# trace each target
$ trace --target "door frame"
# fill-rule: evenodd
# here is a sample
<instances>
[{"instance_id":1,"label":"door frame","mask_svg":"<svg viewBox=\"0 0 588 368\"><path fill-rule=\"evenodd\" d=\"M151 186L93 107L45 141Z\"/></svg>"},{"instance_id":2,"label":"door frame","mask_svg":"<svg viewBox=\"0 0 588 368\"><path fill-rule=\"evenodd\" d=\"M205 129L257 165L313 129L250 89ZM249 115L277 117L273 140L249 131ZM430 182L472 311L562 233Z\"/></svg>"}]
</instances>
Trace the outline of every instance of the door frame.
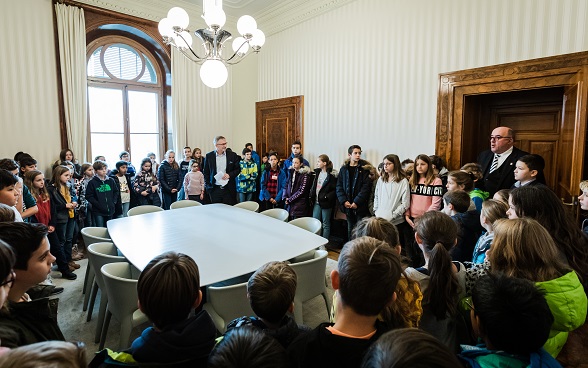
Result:
<instances>
[{"instance_id":1,"label":"door frame","mask_svg":"<svg viewBox=\"0 0 588 368\"><path fill-rule=\"evenodd\" d=\"M466 96L496 93L521 91L534 89L575 85L582 80L585 87L588 80L588 52L576 53L491 66L440 74L437 110L436 135L436 154L446 159L448 166L453 168L461 167L462 148L464 144L464 128L466 123L465 108ZM581 179L584 168L584 154L586 139L586 131L588 92L584 87L580 92L577 99L577 135L574 140L574 148L572 160L572 175ZM579 181L572 183L573 193L579 193Z\"/></svg>"}]
</instances>

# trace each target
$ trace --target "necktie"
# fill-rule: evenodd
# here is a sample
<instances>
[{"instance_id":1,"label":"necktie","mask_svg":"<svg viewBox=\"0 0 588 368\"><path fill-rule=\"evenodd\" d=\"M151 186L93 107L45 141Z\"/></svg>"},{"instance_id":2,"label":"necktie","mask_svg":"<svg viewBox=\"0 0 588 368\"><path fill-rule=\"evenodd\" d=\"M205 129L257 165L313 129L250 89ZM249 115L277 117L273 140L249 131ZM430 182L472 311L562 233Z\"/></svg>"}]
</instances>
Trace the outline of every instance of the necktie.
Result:
<instances>
[{"instance_id":1,"label":"necktie","mask_svg":"<svg viewBox=\"0 0 588 368\"><path fill-rule=\"evenodd\" d=\"M501 154L495 154L490 169L489 173L492 173L494 171L498 168L498 162L500 155Z\"/></svg>"}]
</instances>

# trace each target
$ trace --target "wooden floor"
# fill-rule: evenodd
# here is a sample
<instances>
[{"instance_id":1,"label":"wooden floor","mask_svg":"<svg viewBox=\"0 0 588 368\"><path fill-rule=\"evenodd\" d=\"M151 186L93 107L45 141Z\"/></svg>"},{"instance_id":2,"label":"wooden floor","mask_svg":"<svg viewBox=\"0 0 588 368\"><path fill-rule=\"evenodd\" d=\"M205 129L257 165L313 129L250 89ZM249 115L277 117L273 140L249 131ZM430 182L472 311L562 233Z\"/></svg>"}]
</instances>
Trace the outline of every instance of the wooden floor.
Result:
<instances>
[{"instance_id":1,"label":"wooden floor","mask_svg":"<svg viewBox=\"0 0 588 368\"><path fill-rule=\"evenodd\" d=\"M338 261L339 256L339 252L331 249L328 249L328 258L334 260L334 261Z\"/></svg>"}]
</instances>

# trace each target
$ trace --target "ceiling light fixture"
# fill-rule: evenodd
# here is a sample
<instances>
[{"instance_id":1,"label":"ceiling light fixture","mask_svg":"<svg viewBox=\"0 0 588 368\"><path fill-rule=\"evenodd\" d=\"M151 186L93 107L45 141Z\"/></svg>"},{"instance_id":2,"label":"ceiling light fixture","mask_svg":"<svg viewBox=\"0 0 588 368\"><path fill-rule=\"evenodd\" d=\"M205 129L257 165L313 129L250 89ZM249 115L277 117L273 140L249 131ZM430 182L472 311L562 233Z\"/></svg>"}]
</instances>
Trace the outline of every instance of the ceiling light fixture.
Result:
<instances>
[{"instance_id":1,"label":"ceiling light fixture","mask_svg":"<svg viewBox=\"0 0 588 368\"><path fill-rule=\"evenodd\" d=\"M192 48L192 37L188 29L189 21L189 15L185 10L179 7L174 7L170 9L166 17L159 22L158 29L166 44L174 46L185 56L192 61L201 64L200 75L202 82L210 88L218 88L224 85L228 77L227 65L233 65L238 63L251 53L248 53L250 47L257 54L265 42L265 34L257 28L257 24L254 18L248 15L241 16L237 23L237 28L241 36L234 39L232 43L233 54L227 58L223 58L222 54L225 42L233 37L230 32L222 29L226 21L226 16L222 8L222 0L203 0L203 18L209 28L198 29L193 33L202 41L203 57Z\"/></svg>"}]
</instances>

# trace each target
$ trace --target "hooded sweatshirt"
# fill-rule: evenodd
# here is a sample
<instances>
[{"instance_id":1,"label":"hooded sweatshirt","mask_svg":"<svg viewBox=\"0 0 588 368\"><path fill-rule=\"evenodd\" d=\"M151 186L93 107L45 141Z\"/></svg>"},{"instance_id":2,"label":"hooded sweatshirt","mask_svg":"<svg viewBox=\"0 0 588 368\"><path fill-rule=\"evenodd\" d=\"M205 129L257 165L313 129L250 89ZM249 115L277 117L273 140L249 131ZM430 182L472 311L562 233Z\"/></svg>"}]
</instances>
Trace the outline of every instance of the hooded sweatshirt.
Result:
<instances>
[{"instance_id":1,"label":"hooded sweatshirt","mask_svg":"<svg viewBox=\"0 0 588 368\"><path fill-rule=\"evenodd\" d=\"M92 206L92 212L94 215L107 216L112 216L115 212L116 204L120 201L120 197L118 187L112 178L108 177L104 180L100 179L99 175L95 175L88 183L86 190L86 199Z\"/></svg>"}]
</instances>

